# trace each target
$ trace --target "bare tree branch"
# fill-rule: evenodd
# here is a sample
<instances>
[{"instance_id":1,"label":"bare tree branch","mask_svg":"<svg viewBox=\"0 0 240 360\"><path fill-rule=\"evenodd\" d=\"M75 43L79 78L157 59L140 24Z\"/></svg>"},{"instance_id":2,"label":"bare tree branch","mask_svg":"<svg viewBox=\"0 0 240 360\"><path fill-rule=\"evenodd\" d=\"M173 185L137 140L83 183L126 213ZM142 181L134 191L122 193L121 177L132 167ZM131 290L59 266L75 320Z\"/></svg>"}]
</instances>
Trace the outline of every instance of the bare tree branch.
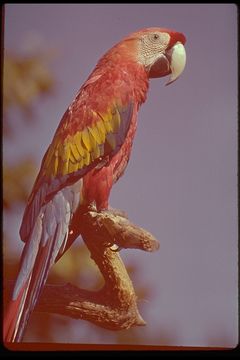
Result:
<instances>
[{"instance_id":1,"label":"bare tree branch","mask_svg":"<svg viewBox=\"0 0 240 360\"><path fill-rule=\"evenodd\" d=\"M78 319L87 320L101 327L113 330L127 329L133 326L137 326L146 325L139 312L137 306L137 297L130 279L118 251L112 249L117 246L121 248L134 248L149 251L156 251L159 247L159 242L147 231L131 223L123 214L118 211L109 211L97 212L91 209L79 217L79 231L94 260L102 274L105 281L103 288L98 291L90 291L78 288L70 284L60 285L46 285L35 311L61 314ZM75 232L74 237L78 236Z\"/></svg>"}]
</instances>

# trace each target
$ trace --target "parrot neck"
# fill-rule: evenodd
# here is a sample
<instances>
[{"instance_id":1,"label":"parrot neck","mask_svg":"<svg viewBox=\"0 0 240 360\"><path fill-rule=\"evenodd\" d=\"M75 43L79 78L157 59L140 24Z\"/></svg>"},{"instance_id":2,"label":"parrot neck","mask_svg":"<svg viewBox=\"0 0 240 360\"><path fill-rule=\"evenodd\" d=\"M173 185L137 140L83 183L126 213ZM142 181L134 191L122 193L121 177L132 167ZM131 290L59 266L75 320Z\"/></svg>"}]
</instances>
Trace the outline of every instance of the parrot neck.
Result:
<instances>
[{"instance_id":1,"label":"parrot neck","mask_svg":"<svg viewBox=\"0 0 240 360\"><path fill-rule=\"evenodd\" d=\"M143 66L137 63L133 63L135 64L129 64L129 73L131 74L134 86L134 92L135 98L138 104L140 105L146 101L148 88L149 88L149 79L147 74Z\"/></svg>"},{"instance_id":2,"label":"parrot neck","mask_svg":"<svg viewBox=\"0 0 240 360\"><path fill-rule=\"evenodd\" d=\"M131 82L135 100L138 105L138 107L143 103L146 101L148 88L149 88L149 80L148 75L143 66L142 65L132 61L127 61L124 63L120 63L116 66L121 69L121 71L128 74L128 78Z\"/></svg>"},{"instance_id":3,"label":"parrot neck","mask_svg":"<svg viewBox=\"0 0 240 360\"><path fill-rule=\"evenodd\" d=\"M124 73L128 75L128 78L131 82L134 95L136 102L140 105L146 101L148 88L149 88L149 79L148 74L144 68L142 64L138 63L135 58L131 57L127 54L122 52L121 54L118 52L116 47L115 51L111 50L112 51L108 53L98 62L95 72L98 73L99 69L101 74L103 68L105 73L109 70L109 73Z\"/></svg>"}]
</instances>

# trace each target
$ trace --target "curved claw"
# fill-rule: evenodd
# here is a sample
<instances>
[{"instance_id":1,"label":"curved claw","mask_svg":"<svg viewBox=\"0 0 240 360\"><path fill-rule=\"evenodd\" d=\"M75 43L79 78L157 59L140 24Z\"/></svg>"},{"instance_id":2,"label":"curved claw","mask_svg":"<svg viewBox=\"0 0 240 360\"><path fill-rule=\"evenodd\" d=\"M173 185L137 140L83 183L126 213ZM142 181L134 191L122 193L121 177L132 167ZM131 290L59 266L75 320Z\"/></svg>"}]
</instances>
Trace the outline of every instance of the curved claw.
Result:
<instances>
[{"instance_id":1,"label":"curved claw","mask_svg":"<svg viewBox=\"0 0 240 360\"><path fill-rule=\"evenodd\" d=\"M105 245L106 247L112 249L110 250L114 252L118 252L123 248L121 247L116 244L112 242L111 244L110 242Z\"/></svg>"},{"instance_id":2,"label":"curved claw","mask_svg":"<svg viewBox=\"0 0 240 360\"><path fill-rule=\"evenodd\" d=\"M116 252L121 252L119 251L123 248L115 244L114 244L110 247L111 251Z\"/></svg>"}]
</instances>

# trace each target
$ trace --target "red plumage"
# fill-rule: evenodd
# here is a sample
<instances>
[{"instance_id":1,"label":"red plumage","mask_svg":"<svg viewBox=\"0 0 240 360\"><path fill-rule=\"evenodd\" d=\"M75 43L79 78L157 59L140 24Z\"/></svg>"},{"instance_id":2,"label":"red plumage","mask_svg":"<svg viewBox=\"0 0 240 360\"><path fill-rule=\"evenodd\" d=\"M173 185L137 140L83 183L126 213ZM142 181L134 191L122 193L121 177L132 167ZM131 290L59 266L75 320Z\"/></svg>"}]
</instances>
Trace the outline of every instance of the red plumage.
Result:
<instances>
[{"instance_id":1,"label":"red plumage","mask_svg":"<svg viewBox=\"0 0 240 360\"><path fill-rule=\"evenodd\" d=\"M28 320L46 280L50 268L64 253L69 246L69 239L68 235L74 225L73 217L78 213L82 211L83 207L95 205L98 211L107 208L109 196L112 186L124 172L128 162L137 125L137 113L140 106L146 99L151 68L155 78L171 74L171 62L168 53L169 48L173 53L174 46L179 42L184 43L185 39L182 34L159 28L150 28L132 34L116 45L105 54L79 91L76 97L65 113L57 129L52 142L47 151L42 161L41 168L26 207L20 231L21 238L26 243L21 259L19 272L4 323L4 338L6 342L21 341ZM173 64L176 68L176 59Z\"/></svg>"}]
</instances>

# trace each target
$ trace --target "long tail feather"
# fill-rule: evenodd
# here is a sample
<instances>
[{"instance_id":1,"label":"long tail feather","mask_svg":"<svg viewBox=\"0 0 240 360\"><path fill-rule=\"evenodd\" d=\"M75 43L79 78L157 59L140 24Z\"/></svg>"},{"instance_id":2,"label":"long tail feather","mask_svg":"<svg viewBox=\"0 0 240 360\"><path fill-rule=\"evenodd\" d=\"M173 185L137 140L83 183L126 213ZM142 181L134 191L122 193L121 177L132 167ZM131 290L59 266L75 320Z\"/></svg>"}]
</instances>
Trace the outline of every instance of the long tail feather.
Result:
<instances>
[{"instance_id":1,"label":"long tail feather","mask_svg":"<svg viewBox=\"0 0 240 360\"><path fill-rule=\"evenodd\" d=\"M17 327L18 316L19 310L21 307L21 303L25 295L25 290L26 286L24 287L23 287L18 296L16 300L11 300L8 306L5 317L3 327L3 337L5 342L13 342L14 340L15 334L15 330Z\"/></svg>"},{"instance_id":2,"label":"long tail feather","mask_svg":"<svg viewBox=\"0 0 240 360\"><path fill-rule=\"evenodd\" d=\"M25 245L20 264L20 270L14 288L12 297L8 306L4 321L4 342L19 342L22 340L27 323L39 297L47 278L50 269L59 254L63 254L68 236L69 226L72 215L71 198L71 192L64 191L64 193L59 191L50 202L43 206L35 222L34 227L28 240Z\"/></svg>"}]
</instances>

